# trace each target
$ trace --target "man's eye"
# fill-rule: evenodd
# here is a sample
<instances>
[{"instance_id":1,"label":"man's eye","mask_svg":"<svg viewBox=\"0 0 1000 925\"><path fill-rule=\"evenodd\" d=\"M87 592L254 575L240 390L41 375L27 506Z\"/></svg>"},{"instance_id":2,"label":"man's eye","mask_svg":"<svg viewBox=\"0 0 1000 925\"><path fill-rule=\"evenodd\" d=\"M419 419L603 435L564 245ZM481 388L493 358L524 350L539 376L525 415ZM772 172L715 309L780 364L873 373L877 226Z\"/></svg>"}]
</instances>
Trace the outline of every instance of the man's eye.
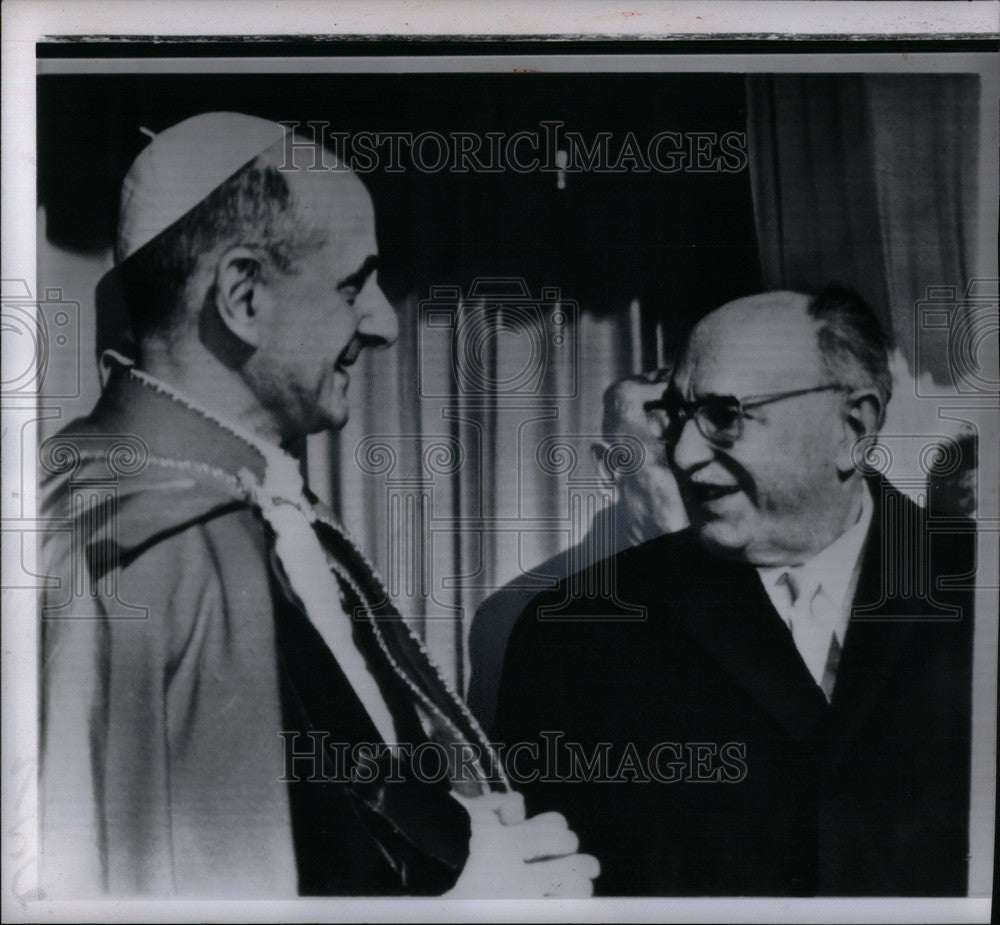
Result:
<instances>
[{"instance_id":1,"label":"man's eye","mask_svg":"<svg viewBox=\"0 0 1000 925\"><path fill-rule=\"evenodd\" d=\"M725 430L735 425L740 417L740 411L737 405L726 403L711 403L703 406L702 413L707 421L715 428L719 430Z\"/></svg>"},{"instance_id":2,"label":"man's eye","mask_svg":"<svg viewBox=\"0 0 1000 925\"><path fill-rule=\"evenodd\" d=\"M673 425L684 416L685 410L682 402L671 402L665 403L664 412L664 417L668 427Z\"/></svg>"},{"instance_id":3,"label":"man's eye","mask_svg":"<svg viewBox=\"0 0 1000 925\"><path fill-rule=\"evenodd\" d=\"M355 286L344 286L339 291L346 302L351 305L354 304L359 294L359 289Z\"/></svg>"}]
</instances>

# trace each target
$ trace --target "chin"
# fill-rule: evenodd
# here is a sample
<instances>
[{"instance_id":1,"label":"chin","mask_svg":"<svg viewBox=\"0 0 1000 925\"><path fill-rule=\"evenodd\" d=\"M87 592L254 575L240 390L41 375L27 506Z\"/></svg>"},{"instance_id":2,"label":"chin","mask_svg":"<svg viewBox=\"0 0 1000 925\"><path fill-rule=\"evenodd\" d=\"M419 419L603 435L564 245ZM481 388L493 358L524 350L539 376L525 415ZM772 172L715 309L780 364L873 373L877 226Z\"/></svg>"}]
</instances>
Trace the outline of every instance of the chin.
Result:
<instances>
[{"instance_id":1,"label":"chin","mask_svg":"<svg viewBox=\"0 0 1000 925\"><path fill-rule=\"evenodd\" d=\"M743 560L747 559L747 548L750 540L744 533L733 525L719 520L693 524L693 532L699 542L705 549L721 558Z\"/></svg>"},{"instance_id":2,"label":"chin","mask_svg":"<svg viewBox=\"0 0 1000 925\"><path fill-rule=\"evenodd\" d=\"M349 415L346 409L338 409L324 415L321 422L314 432L334 432L343 428L348 421Z\"/></svg>"}]
</instances>

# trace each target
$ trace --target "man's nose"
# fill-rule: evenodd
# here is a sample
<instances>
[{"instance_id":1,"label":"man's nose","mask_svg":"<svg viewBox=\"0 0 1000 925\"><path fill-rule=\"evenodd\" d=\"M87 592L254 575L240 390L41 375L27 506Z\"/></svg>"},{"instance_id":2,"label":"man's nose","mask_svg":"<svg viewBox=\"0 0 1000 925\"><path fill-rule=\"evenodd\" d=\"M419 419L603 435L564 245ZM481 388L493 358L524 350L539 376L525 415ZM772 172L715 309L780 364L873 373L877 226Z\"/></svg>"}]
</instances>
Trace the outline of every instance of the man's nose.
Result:
<instances>
[{"instance_id":1,"label":"man's nose","mask_svg":"<svg viewBox=\"0 0 1000 925\"><path fill-rule=\"evenodd\" d=\"M375 279L371 277L359 296L360 317L358 327L359 333L369 340L383 346L391 345L398 339L399 331L398 319L395 310L382 291Z\"/></svg>"},{"instance_id":2,"label":"man's nose","mask_svg":"<svg viewBox=\"0 0 1000 925\"><path fill-rule=\"evenodd\" d=\"M677 440L669 456L673 468L681 473L689 473L695 471L710 462L714 457L714 449L712 445L703 435L692 418L684 422Z\"/></svg>"}]
</instances>

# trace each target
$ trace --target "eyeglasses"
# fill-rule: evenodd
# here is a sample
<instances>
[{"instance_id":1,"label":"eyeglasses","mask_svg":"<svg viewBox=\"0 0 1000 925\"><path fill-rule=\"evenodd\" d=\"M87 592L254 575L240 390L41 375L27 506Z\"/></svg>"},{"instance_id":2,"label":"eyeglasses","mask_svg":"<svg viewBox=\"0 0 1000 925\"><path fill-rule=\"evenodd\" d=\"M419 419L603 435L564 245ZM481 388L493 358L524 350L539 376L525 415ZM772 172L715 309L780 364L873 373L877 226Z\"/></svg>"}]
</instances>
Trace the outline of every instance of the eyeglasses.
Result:
<instances>
[{"instance_id":1,"label":"eyeglasses","mask_svg":"<svg viewBox=\"0 0 1000 925\"><path fill-rule=\"evenodd\" d=\"M847 391L846 387L834 384L829 384L802 389L742 397L711 395L692 401L686 401L669 389L661 399L644 403L644 410L648 412L659 410L665 411L667 420L661 439L669 446L676 445L687 422L693 418L699 431L708 441L721 448L731 448L742 435L745 419L754 417L747 411L775 402L812 393L834 390Z\"/></svg>"}]
</instances>

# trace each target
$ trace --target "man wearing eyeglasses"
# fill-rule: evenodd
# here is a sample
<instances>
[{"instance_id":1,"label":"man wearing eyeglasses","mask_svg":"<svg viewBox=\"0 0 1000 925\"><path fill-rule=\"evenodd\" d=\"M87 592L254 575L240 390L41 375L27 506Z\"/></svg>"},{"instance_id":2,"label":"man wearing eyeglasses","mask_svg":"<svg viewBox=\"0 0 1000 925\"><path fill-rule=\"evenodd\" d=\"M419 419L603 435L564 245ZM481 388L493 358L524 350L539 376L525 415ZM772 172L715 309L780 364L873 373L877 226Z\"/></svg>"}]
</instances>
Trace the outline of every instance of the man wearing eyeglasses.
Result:
<instances>
[{"instance_id":1,"label":"man wearing eyeglasses","mask_svg":"<svg viewBox=\"0 0 1000 925\"><path fill-rule=\"evenodd\" d=\"M575 600L573 623L539 618L566 590L535 600L518 622L507 654L498 710L498 741L538 741L546 760L527 797L563 811L605 871L595 889L614 895L965 895L967 874L972 595L940 581L973 570L972 536L967 522L951 521L947 535L930 531L923 512L866 467L891 394L886 337L867 305L851 290L829 288L816 297L780 291L723 305L696 325L658 408L665 413L664 443L690 518L691 528L622 553L613 561L621 598L645 606L645 620L612 622Z\"/></svg>"}]
</instances>

